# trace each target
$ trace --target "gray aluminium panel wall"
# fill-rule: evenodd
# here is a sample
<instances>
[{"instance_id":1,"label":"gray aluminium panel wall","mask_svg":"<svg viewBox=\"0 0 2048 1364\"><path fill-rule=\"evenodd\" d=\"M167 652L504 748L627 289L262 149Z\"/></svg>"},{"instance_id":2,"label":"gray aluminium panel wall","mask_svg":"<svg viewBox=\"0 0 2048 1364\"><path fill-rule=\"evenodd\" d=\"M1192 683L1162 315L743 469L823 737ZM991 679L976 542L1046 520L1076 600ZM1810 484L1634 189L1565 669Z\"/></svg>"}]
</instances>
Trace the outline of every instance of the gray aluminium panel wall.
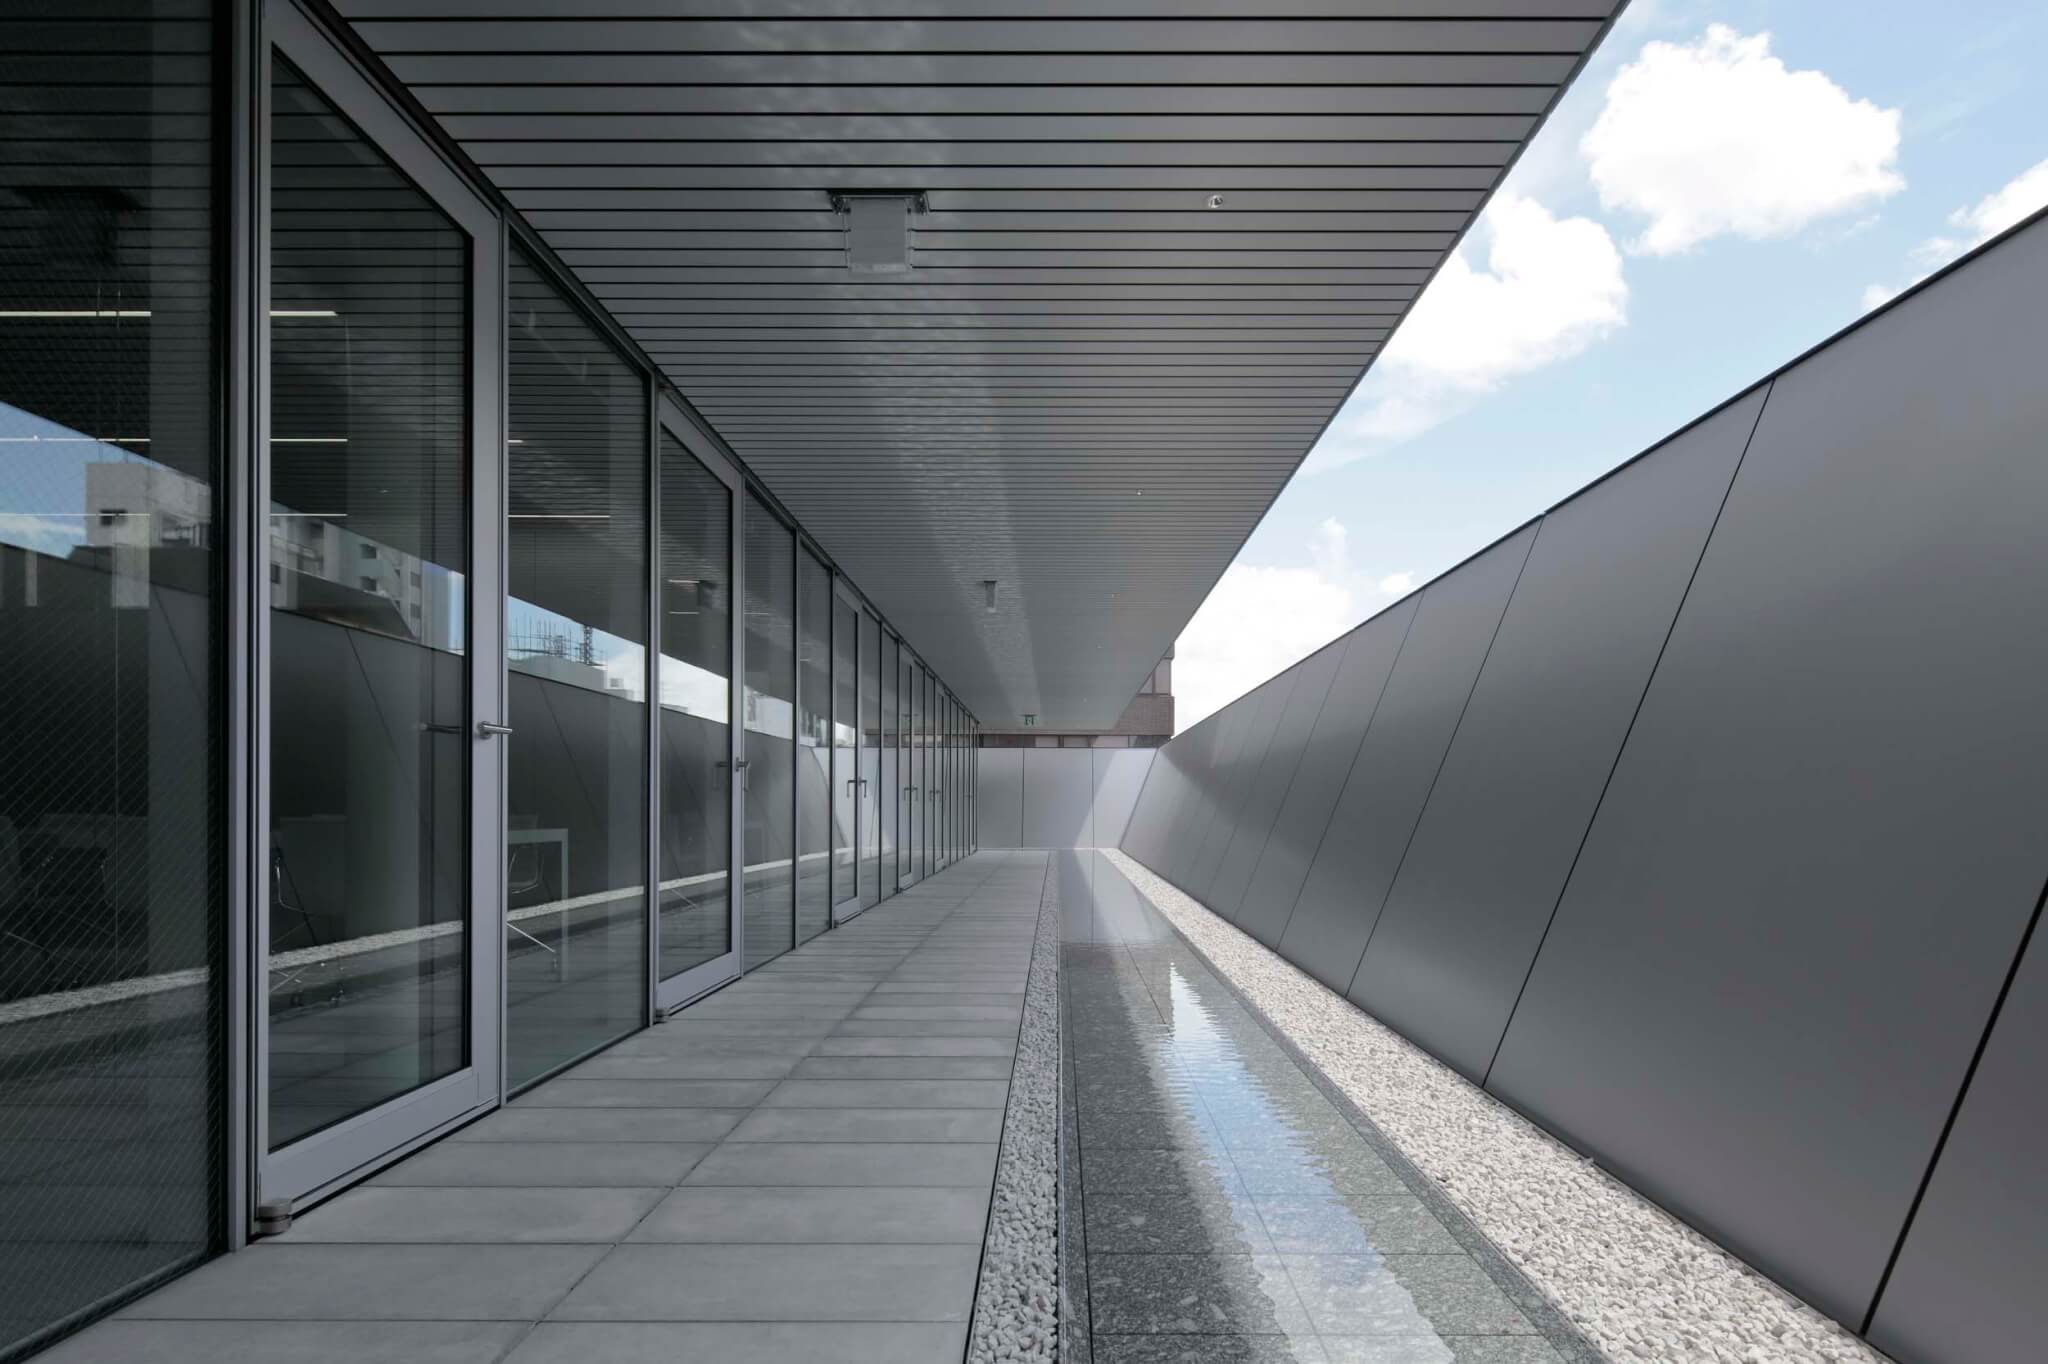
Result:
<instances>
[{"instance_id":1,"label":"gray aluminium panel wall","mask_svg":"<svg viewBox=\"0 0 2048 1364\"><path fill-rule=\"evenodd\" d=\"M1280 720L1295 688L1296 676L1292 669L1271 679L1253 695L1253 704L1246 721L1244 736L1229 767L1221 773L1219 816L1204 839L1189 884L1189 894L1208 905L1211 885L1236 830Z\"/></svg>"},{"instance_id":2,"label":"gray aluminium panel wall","mask_svg":"<svg viewBox=\"0 0 2048 1364\"><path fill-rule=\"evenodd\" d=\"M2041 888L2042 830L2048 827L2048 540L2042 514L2048 506L2048 385L2041 384L2048 227L2035 226L1806 359L1778 379L1493 1069L1491 1087L1831 1314L1854 1323L1865 1313Z\"/></svg>"},{"instance_id":3,"label":"gray aluminium panel wall","mask_svg":"<svg viewBox=\"0 0 2048 1364\"><path fill-rule=\"evenodd\" d=\"M1121 842L1140 790L1145 783L1156 749L1093 749L1091 753L1093 788L1092 813L1092 847L1118 847Z\"/></svg>"},{"instance_id":4,"label":"gray aluminium panel wall","mask_svg":"<svg viewBox=\"0 0 2048 1364\"><path fill-rule=\"evenodd\" d=\"M1191 756L1189 774L1193 781L1192 799L1184 804L1166 853L1161 874L1184 891L1203 838L1216 818L1221 797L1221 771L1227 767L1242 736L1251 705L1250 693L1220 711Z\"/></svg>"},{"instance_id":5,"label":"gray aluminium panel wall","mask_svg":"<svg viewBox=\"0 0 2048 1364\"><path fill-rule=\"evenodd\" d=\"M1425 588L1416 618L1367 732L1279 948L1280 954L1340 992L1347 990L1536 533L1529 525Z\"/></svg>"},{"instance_id":6,"label":"gray aluminium panel wall","mask_svg":"<svg viewBox=\"0 0 2048 1364\"><path fill-rule=\"evenodd\" d=\"M1025 749L982 748L977 750L977 805L979 846L993 849L1021 847L1023 796L1023 765Z\"/></svg>"},{"instance_id":7,"label":"gray aluminium panel wall","mask_svg":"<svg viewBox=\"0 0 2048 1364\"><path fill-rule=\"evenodd\" d=\"M1220 717L1215 738L1199 769L1200 809L1184 829L1184 838L1172 855L1173 870L1169 877L1175 884L1193 895L1194 872L1213 829L1223 816L1228 794L1228 774L1251 726L1261 691L1254 690L1225 708Z\"/></svg>"},{"instance_id":8,"label":"gray aluminium panel wall","mask_svg":"<svg viewBox=\"0 0 2048 1364\"><path fill-rule=\"evenodd\" d=\"M2043 1162L2042 1133L2048 1130L2048 942L2037 929L2023 959L1877 1307L1869 1332L1872 1342L1906 1364L1994 1364L2039 1357L2048 1338L2048 1298L2040 1291L2048 1270L2048 1170Z\"/></svg>"},{"instance_id":9,"label":"gray aluminium panel wall","mask_svg":"<svg viewBox=\"0 0 2048 1364\"><path fill-rule=\"evenodd\" d=\"M1322 649L1294 666L1294 686L1258 771L1223 859L1204 900L1215 913L1235 920L1281 804L1299 766L1309 733L1320 713L1344 653L1341 643Z\"/></svg>"},{"instance_id":10,"label":"gray aluminium panel wall","mask_svg":"<svg viewBox=\"0 0 2048 1364\"><path fill-rule=\"evenodd\" d=\"M1163 826L1153 837L1153 852L1146 864L1163 876L1171 853L1184 836L1183 831L1201 802L1200 759L1204 751L1213 741L1222 716L1214 714L1168 744L1174 779L1170 792L1171 804L1166 808Z\"/></svg>"},{"instance_id":11,"label":"gray aluminium panel wall","mask_svg":"<svg viewBox=\"0 0 2048 1364\"><path fill-rule=\"evenodd\" d=\"M1171 740L1155 753L1155 761L1149 770L1127 825L1122 846L1132 856L1149 866L1157 860L1176 806L1185 790L1180 768L1178 740Z\"/></svg>"},{"instance_id":12,"label":"gray aluminium panel wall","mask_svg":"<svg viewBox=\"0 0 2048 1364\"><path fill-rule=\"evenodd\" d=\"M1484 1078L1562 889L1765 399L1761 387L1552 512L1541 528L1349 993L1351 999L1475 1080Z\"/></svg>"},{"instance_id":13,"label":"gray aluminium panel wall","mask_svg":"<svg viewBox=\"0 0 2048 1364\"><path fill-rule=\"evenodd\" d=\"M1021 820L1021 846L1033 848L1059 848L1091 846L1093 781L1088 749L1020 749L1024 753L1023 778L1024 805Z\"/></svg>"},{"instance_id":14,"label":"gray aluminium panel wall","mask_svg":"<svg viewBox=\"0 0 2048 1364\"><path fill-rule=\"evenodd\" d=\"M1152 845L1152 833L1162 825L1165 810L1171 799L1174 765L1168 758L1169 745L1155 751L1155 763L1149 770L1138 794L1126 825L1120 845L1128 854L1143 862Z\"/></svg>"},{"instance_id":15,"label":"gray aluminium panel wall","mask_svg":"<svg viewBox=\"0 0 2048 1364\"><path fill-rule=\"evenodd\" d=\"M1362 624L1346 638L1343 660L1310 736L1300 769L1283 802L1237 916L1238 926L1269 947L1277 946L1327 830L1336 803L1411 626L1420 594L1413 594Z\"/></svg>"}]
</instances>

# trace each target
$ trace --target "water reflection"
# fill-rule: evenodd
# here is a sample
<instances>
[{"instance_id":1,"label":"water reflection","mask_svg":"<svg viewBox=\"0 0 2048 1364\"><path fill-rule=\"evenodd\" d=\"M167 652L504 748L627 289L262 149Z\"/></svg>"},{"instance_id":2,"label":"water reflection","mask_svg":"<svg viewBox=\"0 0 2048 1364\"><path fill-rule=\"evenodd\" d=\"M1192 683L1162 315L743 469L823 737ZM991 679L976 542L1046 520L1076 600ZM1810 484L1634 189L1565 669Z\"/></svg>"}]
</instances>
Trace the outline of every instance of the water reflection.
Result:
<instances>
[{"instance_id":1,"label":"water reflection","mask_svg":"<svg viewBox=\"0 0 2048 1364\"><path fill-rule=\"evenodd\" d=\"M1417 1193L1173 933L1162 918L1106 857L1085 851L1058 855L1063 929L1062 983L1079 1145L1078 1187L1069 1192L1085 1237L1087 1314L1096 1361L1346 1361L1559 1360L1558 1354Z\"/></svg>"}]
</instances>

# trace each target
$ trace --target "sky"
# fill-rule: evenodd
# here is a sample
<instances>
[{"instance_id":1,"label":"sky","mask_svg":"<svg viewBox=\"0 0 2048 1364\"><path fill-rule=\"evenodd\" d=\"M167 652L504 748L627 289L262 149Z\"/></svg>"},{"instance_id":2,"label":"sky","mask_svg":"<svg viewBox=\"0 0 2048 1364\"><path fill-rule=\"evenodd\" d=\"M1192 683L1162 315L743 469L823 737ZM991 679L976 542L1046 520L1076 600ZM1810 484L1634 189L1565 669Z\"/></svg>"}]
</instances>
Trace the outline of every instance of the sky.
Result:
<instances>
[{"instance_id":1,"label":"sky","mask_svg":"<svg viewBox=\"0 0 2048 1364\"><path fill-rule=\"evenodd\" d=\"M1970 0L1946 7L1881 0L1634 0L1181 636L1173 674L1178 728L1185 728L1795 357L1955 257L2048 204L2048 87L2029 78L2048 66L2048 7L2037 0Z\"/></svg>"}]
</instances>

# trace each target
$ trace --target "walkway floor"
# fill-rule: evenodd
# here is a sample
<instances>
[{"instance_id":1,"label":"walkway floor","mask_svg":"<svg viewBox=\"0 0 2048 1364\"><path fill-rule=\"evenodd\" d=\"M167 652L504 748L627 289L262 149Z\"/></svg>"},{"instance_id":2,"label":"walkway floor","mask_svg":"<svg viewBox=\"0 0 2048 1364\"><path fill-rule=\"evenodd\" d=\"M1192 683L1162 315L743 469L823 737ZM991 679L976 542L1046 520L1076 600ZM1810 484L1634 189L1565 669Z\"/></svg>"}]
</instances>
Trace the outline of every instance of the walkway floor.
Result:
<instances>
[{"instance_id":1,"label":"walkway floor","mask_svg":"<svg viewBox=\"0 0 2048 1364\"><path fill-rule=\"evenodd\" d=\"M1069 1294L1084 1303L1095 1364L1281 1364L1285 1361L1367 1364L1548 1364L1597 1356L1466 1221L1367 1124L1355 1122L1215 976L1107 857L1081 852L1054 854L1062 916L1063 1028L1070 1058L1079 1179L1068 1181L1069 1236L1077 1224L1085 1239L1085 1283L1069 1283Z\"/></svg>"},{"instance_id":2,"label":"walkway floor","mask_svg":"<svg viewBox=\"0 0 2048 1364\"><path fill-rule=\"evenodd\" d=\"M982 852L750 974L661 1026L640 1033L303 1217L288 1233L207 1265L48 1352L49 1363L197 1364L249 1358L284 1364L621 1364L702 1359L738 1364L957 1362L963 1358L1047 854Z\"/></svg>"}]
</instances>

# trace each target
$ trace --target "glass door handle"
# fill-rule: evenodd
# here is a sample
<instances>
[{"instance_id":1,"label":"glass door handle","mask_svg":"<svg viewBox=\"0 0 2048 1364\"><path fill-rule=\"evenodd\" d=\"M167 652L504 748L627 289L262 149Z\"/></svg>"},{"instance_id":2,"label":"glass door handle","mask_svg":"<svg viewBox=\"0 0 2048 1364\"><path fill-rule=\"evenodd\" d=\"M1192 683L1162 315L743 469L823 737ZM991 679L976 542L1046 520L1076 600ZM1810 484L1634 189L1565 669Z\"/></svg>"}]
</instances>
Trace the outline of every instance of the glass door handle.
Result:
<instances>
[{"instance_id":1,"label":"glass door handle","mask_svg":"<svg viewBox=\"0 0 2048 1364\"><path fill-rule=\"evenodd\" d=\"M512 727L501 723L485 721L479 721L476 727L478 738L487 738L509 736L514 732Z\"/></svg>"}]
</instances>

